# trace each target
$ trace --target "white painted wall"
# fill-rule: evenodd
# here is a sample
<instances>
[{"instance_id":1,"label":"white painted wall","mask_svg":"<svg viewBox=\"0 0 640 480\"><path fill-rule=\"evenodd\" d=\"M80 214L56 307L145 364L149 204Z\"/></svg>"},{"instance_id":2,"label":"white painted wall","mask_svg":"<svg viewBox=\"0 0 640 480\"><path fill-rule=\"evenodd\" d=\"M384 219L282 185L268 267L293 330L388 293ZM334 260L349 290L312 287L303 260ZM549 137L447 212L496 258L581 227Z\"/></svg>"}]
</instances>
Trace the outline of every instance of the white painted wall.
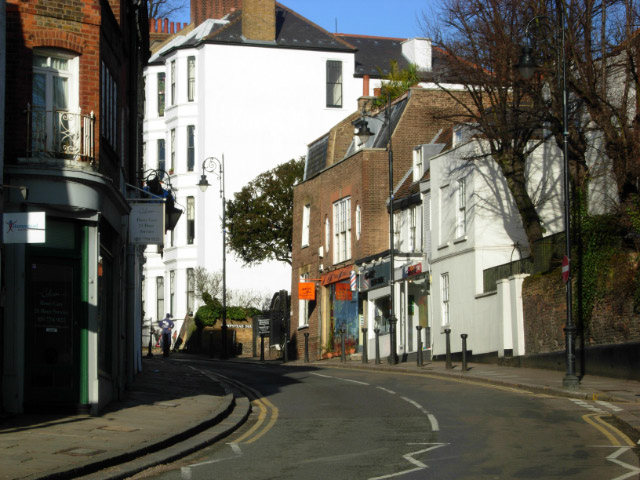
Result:
<instances>
[{"instance_id":1,"label":"white painted wall","mask_svg":"<svg viewBox=\"0 0 640 480\"><path fill-rule=\"evenodd\" d=\"M167 235L163 257L153 254L155 247L148 247L145 274L147 279L146 316L155 315L155 276L165 275L165 303L168 309L169 289L169 271L175 268L177 281L175 317L182 318L186 312L186 269L201 266L212 272L222 271L222 238L221 223L222 203L218 178L213 173L207 173L210 188L203 194L197 187L203 159L213 157L225 160L225 192L227 200L259 174L289 160L306 154L308 144L357 108L357 98L362 94L362 79L354 79L354 54L262 47L207 44L200 47L174 51L166 57L166 65L154 65L146 68L146 113L144 129L147 168L157 168L157 138L165 138L166 165L169 169L171 147L169 133L172 128L176 129L176 174L170 179L177 192L177 207L186 210L186 196L194 196L196 200L196 237L194 246L186 246L186 211L174 231L175 246L171 247ZM272 261L248 269L229 251L227 257L227 289L260 292L269 297L276 290L290 288L290 266ZM343 66L343 108L326 108L326 60L340 60ZM195 172L186 173L186 129L187 125L196 125ZM187 56L196 56L196 97L194 102L186 102ZM157 75L159 71L166 71L166 105L164 118L157 115ZM170 105L170 61L176 59L177 83L176 105Z\"/></svg>"}]
</instances>

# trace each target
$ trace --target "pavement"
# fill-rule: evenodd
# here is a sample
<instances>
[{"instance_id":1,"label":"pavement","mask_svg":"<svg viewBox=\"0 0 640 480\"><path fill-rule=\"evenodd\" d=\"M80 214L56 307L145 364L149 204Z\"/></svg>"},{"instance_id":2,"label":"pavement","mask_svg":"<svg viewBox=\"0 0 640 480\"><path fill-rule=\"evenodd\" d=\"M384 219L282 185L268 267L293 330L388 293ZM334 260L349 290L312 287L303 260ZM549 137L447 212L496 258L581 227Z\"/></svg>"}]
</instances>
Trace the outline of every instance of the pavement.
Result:
<instances>
[{"instance_id":1,"label":"pavement","mask_svg":"<svg viewBox=\"0 0 640 480\"><path fill-rule=\"evenodd\" d=\"M164 359L161 355L142 358L143 369L125 395L125 400L112 403L100 416L24 414L0 417L0 479L105 479L128 478L145 469L175 460L227 436L242 425L250 413L249 400L227 379L180 360L193 359L209 361L206 357L178 353ZM447 369L444 362L427 362L421 367L414 361L391 365L385 362L377 365L372 361L364 364L355 356L342 363L339 358L308 363L297 361L286 363L288 367L319 367L361 369L496 385L539 393L614 404L614 417L635 443L640 437L640 382L606 377L584 376L578 389L562 388L563 372L526 368L470 363L467 371L463 371L459 362ZM264 363L282 365L281 361L260 362L256 359L238 358L227 361L259 364Z\"/></svg>"}]
</instances>

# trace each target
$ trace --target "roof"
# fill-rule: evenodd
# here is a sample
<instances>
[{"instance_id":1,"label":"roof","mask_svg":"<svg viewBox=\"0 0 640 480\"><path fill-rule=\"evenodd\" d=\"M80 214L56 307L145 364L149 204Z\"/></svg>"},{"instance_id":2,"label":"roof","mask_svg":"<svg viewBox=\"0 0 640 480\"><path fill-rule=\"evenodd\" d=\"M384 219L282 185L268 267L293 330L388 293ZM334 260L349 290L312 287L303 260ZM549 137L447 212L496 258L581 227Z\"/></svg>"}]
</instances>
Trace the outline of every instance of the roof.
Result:
<instances>
[{"instance_id":1,"label":"roof","mask_svg":"<svg viewBox=\"0 0 640 480\"><path fill-rule=\"evenodd\" d=\"M395 61L400 69L407 69L410 63L402 53L402 44L408 40L404 38L396 38L346 34L335 34L357 48L355 59L355 76L362 76L367 75L373 78L383 78L390 75L391 61ZM432 47L432 68L431 72L419 71L418 74L423 81L446 81L452 79L448 66L448 55L442 50L436 47Z\"/></svg>"},{"instance_id":2,"label":"roof","mask_svg":"<svg viewBox=\"0 0 640 480\"><path fill-rule=\"evenodd\" d=\"M242 19L241 10L233 13L228 16L229 23L223 28L212 32L204 41L210 42L236 44L249 44L254 45L258 44L289 48L316 49L328 51L355 51L355 47L338 36L330 33L319 26L277 2L276 7L276 36L275 43L245 39L242 35Z\"/></svg>"}]
</instances>

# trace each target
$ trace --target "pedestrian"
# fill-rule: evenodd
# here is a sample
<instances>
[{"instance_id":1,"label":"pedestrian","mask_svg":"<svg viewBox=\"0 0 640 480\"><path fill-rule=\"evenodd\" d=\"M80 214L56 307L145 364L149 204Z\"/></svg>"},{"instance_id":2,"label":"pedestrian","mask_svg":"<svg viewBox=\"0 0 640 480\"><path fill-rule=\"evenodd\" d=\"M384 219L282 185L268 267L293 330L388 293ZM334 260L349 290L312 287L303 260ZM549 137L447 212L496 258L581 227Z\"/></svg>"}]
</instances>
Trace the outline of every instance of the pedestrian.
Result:
<instances>
[{"instance_id":1,"label":"pedestrian","mask_svg":"<svg viewBox=\"0 0 640 480\"><path fill-rule=\"evenodd\" d=\"M171 339L171 332L174 327L174 323L172 320L172 315L169 313L167 313L165 318L159 321L159 326L162 331L162 342L163 356L168 358L172 340Z\"/></svg>"}]
</instances>

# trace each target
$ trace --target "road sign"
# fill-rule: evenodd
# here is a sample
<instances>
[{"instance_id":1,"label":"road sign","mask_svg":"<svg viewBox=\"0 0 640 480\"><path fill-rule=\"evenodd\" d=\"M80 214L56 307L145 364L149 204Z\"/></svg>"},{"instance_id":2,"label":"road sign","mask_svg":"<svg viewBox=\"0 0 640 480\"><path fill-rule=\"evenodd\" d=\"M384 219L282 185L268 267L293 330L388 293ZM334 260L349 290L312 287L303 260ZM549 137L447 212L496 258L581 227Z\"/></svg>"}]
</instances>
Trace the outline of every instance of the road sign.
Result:
<instances>
[{"instance_id":1,"label":"road sign","mask_svg":"<svg viewBox=\"0 0 640 480\"><path fill-rule=\"evenodd\" d=\"M258 321L258 330L260 335L268 335L270 331L270 319L268 318L259 318Z\"/></svg>"},{"instance_id":2,"label":"road sign","mask_svg":"<svg viewBox=\"0 0 640 480\"><path fill-rule=\"evenodd\" d=\"M570 271L569 258L565 255L562 260L562 279L563 283L567 283L569 279Z\"/></svg>"}]
</instances>

